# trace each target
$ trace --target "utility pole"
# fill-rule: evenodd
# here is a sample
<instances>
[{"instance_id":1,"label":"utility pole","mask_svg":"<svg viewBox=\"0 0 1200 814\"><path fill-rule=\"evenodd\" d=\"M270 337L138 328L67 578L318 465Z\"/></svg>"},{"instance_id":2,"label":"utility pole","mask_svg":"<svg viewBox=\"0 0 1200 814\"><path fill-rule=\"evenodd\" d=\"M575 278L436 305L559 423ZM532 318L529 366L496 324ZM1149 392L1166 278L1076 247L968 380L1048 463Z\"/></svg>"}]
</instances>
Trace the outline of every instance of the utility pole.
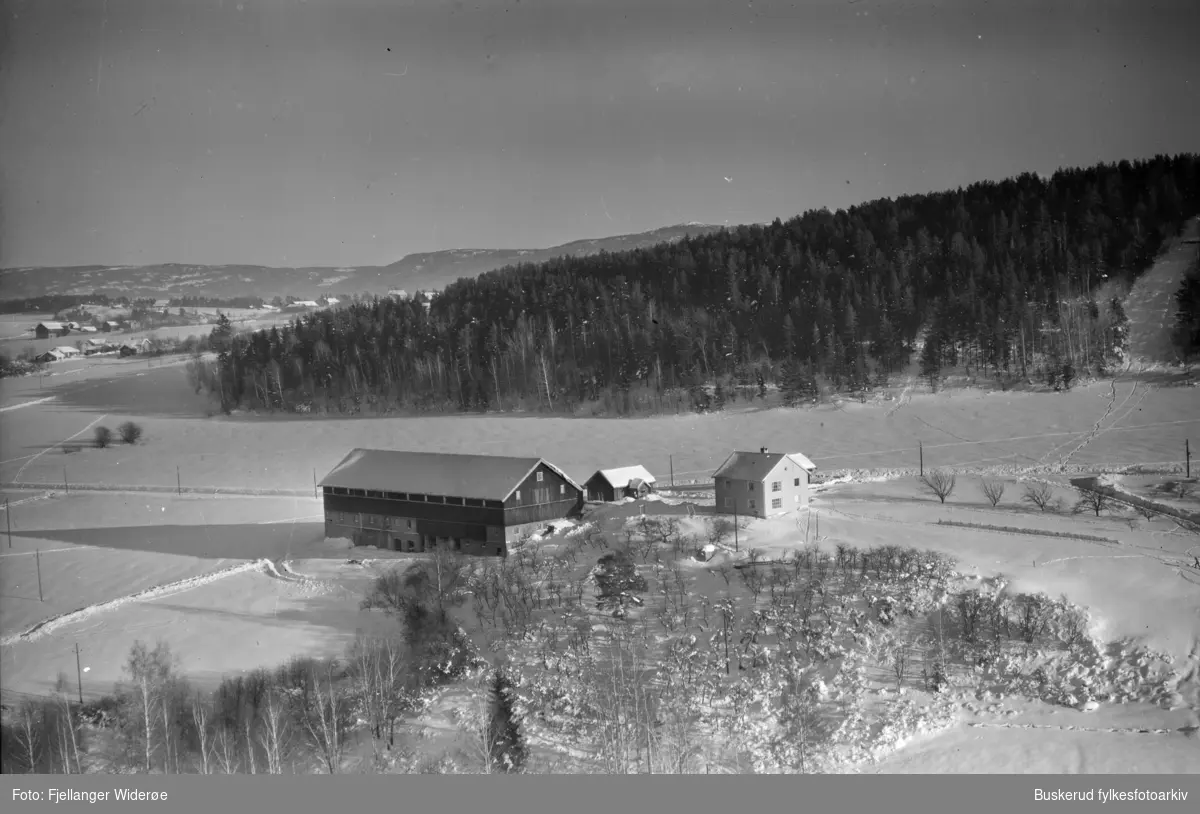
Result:
<instances>
[{"instance_id":1,"label":"utility pole","mask_svg":"<svg viewBox=\"0 0 1200 814\"><path fill-rule=\"evenodd\" d=\"M1190 443L1189 439L1185 439L1185 477L1190 479Z\"/></svg>"},{"instance_id":2,"label":"utility pole","mask_svg":"<svg viewBox=\"0 0 1200 814\"><path fill-rule=\"evenodd\" d=\"M77 681L79 702L81 706L84 703L82 691L82 674L80 656L80 649L77 642L75 645L75 650L77 665Z\"/></svg>"},{"instance_id":3,"label":"utility pole","mask_svg":"<svg viewBox=\"0 0 1200 814\"><path fill-rule=\"evenodd\" d=\"M923 443L919 440L919 458L920 476L924 477L923 476Z\"/></svg>"},{"instance_id":4,"label":"utility pole","mask_svg":"<svg viewBox=\"0 0 1200 814\"><path fill-rule=\"evenodd\" d=\"M5 501L5 509L8 543L8 547L12 549L11 528L11 512L8 498Z\"/></svg>"},{"instance_id":5,"label":"utility pole","mask_svg":"<svg viewBox=\"0 0 1200 814\"><path fill-rule=\"evenodd\" d=\"M738 515L736 505L736 498L734 498L734 520L735 542L735 551L739 551L738 526Z\"/></svg>"},{"instance_id":6,"label":"utility pole","mask_svg":"<svg viewBox=\"0 0 1200 814\"><path fill-rule=\"evenodd\" d=\"M319 499L319 492L317 484L317 479L316 470L314 467L313 472L314 494L314 499Z\"/></svg>"},{"instance_id":7,"label":"utility pole","mask_svg":"<svg viewBox=\"0 0 1200 814\"><path fill-rule=\"evenodd\" d=\"M35 550L35 558L37 573L39 596L39 601L44 603L44 597L40 569L40 549Z\"/></svg>"},{"instance_id":8,"label":"utility pole","mask_svg":"<svg viewBox=\"0 0 1200 814\"><path fill-rule=\"evenodd\" d=\"M66 494L69 495L69 485L67 473L67 469L64 465L63 471L64 479L64 489Z\"/></svg>"},{"instance_id":9,"label":"utility pole","mask_svg":"<svg viewBox=\"0 0 1200 814\"><path fill-rule=\"evenodd\" d=\"M670 457L670 482L672 489L675 485L674 481L673 466L673 453Z\"/></svg>"},{"instance_id":10,"label":"utility pole","mask_svg":"<svg viewBox=\"0 0 1200 814\"><path fill-rule=\"evenodd\" d=\"M177 464L177 495L181 495L181 479L180 468Z\"/></svg>"}]
</instances>

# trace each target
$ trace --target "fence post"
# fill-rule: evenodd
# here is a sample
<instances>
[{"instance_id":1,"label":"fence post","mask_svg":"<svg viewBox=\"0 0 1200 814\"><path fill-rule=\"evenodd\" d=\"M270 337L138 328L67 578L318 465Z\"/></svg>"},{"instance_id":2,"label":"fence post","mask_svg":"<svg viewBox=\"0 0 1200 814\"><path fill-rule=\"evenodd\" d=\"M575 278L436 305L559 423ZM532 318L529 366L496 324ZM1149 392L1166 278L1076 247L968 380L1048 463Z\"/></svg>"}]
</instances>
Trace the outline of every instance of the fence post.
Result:
<instances>
[{"instance_id":1,"label":"fence post","mask_svg":"<svg viewBox=\"0 0 1200 814\"><path fill-rule=\"evenodd\" d=\"M35 558L37 573L39 596L39 601L44 603L44 597L40 569L40 549L35 550Z\"/></svg>"},{"instance_id":2,"label":"fence post","mask_svg":"<svg viewBox=\"0 0 1200 814\"><path fill-rule=\"evenodd\" d=\"M77 642L75 645L75 650L77 665L77 681L79 702L81 706L83 705L82 682L82 675L80 655L80 649Z\"/></svg>"},{"instance_id":3,"label":"fence post","mask_svg":"<svg viewBox=\"0 0 1200 814\"><path fill-rule=\"evenodd\" d=\"M1190 479L1190 443L1189 439L1185 439L1185 477Z\"/></svg>"},{"instance_id":4,"label":"fence post","mask_svg":"<svg viewBox=\"0 0 1200 814\"><path fill-rule=\"evenodd\" d=\"M69 485L67 472L67 468L64 466L63 470L64 478L64 486L65 494L69 495Z\"/></svg>"},{"instance_id":5,"label":"fence post","mask_svg":"<svg viewBox=\"0 0 1200 814\"><path fill-rule=\"evenodd\" d=\"M177 464L177 495L181 495L181 479L180 468Z\"/></svg>"},{"instance_id":6,"label":"fence post","mask_svg":"<svg viewBox=\"0 0 1200 814\"><path fill-rule=\"evenodd\" d=\"M670 455L670 484L672 488L675 486L674 478L673 465L673 455Z\"/></svg>"},{"instance_id":7,"label":"fence post","mask_svg":"<svg viewBox=\"0 0 1200 814\"><path fill-rule=\"evenodd\" d=\"M313 472L314 496L315 499L319 499L319 492L317 482L317 477L316 470L314 467Z\"/></svg>"},{"instance_id":8,"label":"fence post","mask_svg":"<svg viewBox=\"0 0 1200 814\"><path fill-rule=\"evenodd\" d=\"M11 528L11 511L8 498L5 501L5 508L8 543L8 547L12 549Z\"/></svg>"},{"instance_id":9,"label":"fence post","mask_svg":"<svg viewBox=\"0 0 1200 814\"><path fill-rule=\"evenodd\" d=\"M923 443L919 440L919 459L920 475L922 478L924 473L923 466Z\"/></svg>"}]
</instances>

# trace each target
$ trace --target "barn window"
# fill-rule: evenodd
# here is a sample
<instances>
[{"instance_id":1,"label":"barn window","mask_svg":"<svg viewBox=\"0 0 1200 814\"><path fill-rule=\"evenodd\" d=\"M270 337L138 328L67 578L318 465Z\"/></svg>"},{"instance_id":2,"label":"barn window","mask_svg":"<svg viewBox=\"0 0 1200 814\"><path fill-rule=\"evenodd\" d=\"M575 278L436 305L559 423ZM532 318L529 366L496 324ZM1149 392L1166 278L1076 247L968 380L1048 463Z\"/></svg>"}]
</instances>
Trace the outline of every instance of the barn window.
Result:
<instances>
[{"instance_id":1,"label":"barn window","mask_svg":"<svg viewBox=\"0 0 1200 814\"><path fill-rule=\"evenodd\" d=\"M403 500L404 498L403 493L388 492L383 493L387 499L394 500Z\"/></svg>"},{"instance_id":2,"label":"barn window","mask_svg":"<svg viewBox=\"0 0 1200 814\"><path fill-rule=\"evenodd\" d=\"M561 484L560 485L560 495L564 495L566 494L565 485Z\"/></svg>"},{"instance_id":3,"label":"barn window","mask_svg":"<svg viewBox=\"0 0 1200 814\"><path fill-rule=\"evenodd\" d=\"M799 501L799 495L794 495L794 502L798 503Z\"/></svg>"},{"instance_id":4,"label":"barn window","mask_svg":"<svg viewBox=\"0 0 1200 814\"><path fill-rule=\"evenodd\" d=\"M732 498L726 497L724 500L724 504L725 508L732 508L734 502Z\"/></svg>"},{"instance_id":5,"label":"barn window","mask_svg":"<svg viewBox=\"0 0 1200 814\"><path fill-rule=\"evenodd\" d=\"M776 492L781 491L781 481L776 481L772 483L772 492Z\"/></svg>"},{"instance_id":6,"label":"barn window","mask_svg":"<svg viewBox=\"0 0 1200 814\"><path fill-rule=\"evenodd\" d=\"M750 499L748 502L748 506L749 510L754 511L756 508L756 504L754 499Z\"/></svg>"},{"instance_id":7,"label":"barn window","mask_svg":"<svg viewBox=\"0 0 1200 814\"><path fill-rule=\"evenodd\" d=\"M327 495L332 495L334 492L333 487L325 486L323 489L323 493Z\"/></svg>"},{"instance_id":8,"label":"barn window","mask_svg":"<svg viewBox=\"0 0 1200 814\"><path fill-rule=\"evenodd\" d=\"M520 490L516 490L515 495L515 499L518 503L521 499L521 492Z\"/></svg>"},{"instance_id":9,"label":"barn window","mask_svg":"<svg viewBox=\"0 0 1200 814\"><path fill-rule=\"evenodd\" d=\"M795 477L794 482L794 486L800 486L800 479Z\"/></svg>"},{"instance_id":10,"label":"barn window","mask_svg":"<svg viewBox=\"0 0 1200 814\"><path fill-rule=\"evenodd\" d=\"M365 490L361 489L351 489L350 492L352 496L363 497L365 496Z\"/></svg>"},{"instance_id":11,"label":"barn window","mask_svg":"<svg viewBox=\"0 0 1200 814\"><path fill-rule=\"evenodd\" d=\"M773 509L777 509L781 508L782 504L781 498L777 498L772 500L771 506Z\"/></svg>"},{"instance_id":12,"label":"barn window","mask_svg":"<svg viewBox=\"0 0 1200 814\"><path fill-rule=\"evenodd\" d=\"M369 490L367 493L367 497L374 498L383 498L383 493L379 491Z\"/></svg>"},{"instance_id":13,"label":"barn window","mask_svg":"<svg viewBox=\"0 0 1200 814\"><path fill-rule=\"evenodd\" d=\"M747 482L747 491L753 491L753 483L751 482Z\"/></svg>"},{"instance_id":14,"label":"barn window","mask_svg":"<svg viewBox=\"0 0 1200 814\"><path fill-rule=\"evenodd\" d=\"M544 473L540 471L539 470L536 474L536 481L540 483L541 482L543 482L544 478Z\"/></svg>"}]
</instances>

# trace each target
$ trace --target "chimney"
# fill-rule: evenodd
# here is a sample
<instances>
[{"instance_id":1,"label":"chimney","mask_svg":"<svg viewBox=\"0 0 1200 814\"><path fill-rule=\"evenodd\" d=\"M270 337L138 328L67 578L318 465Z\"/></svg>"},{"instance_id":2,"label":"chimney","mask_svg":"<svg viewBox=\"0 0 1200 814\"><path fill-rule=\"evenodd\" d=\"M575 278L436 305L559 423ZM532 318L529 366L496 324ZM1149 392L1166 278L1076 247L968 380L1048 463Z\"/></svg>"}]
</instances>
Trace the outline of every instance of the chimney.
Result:
<instances>
[{"instance_id":1,"label":"chimney","mask_svg":"<svg viewBox=\"0 0 1200 814\"><path fill-rule=\"evenodd\" d=\"M767 454L768 452L768 448L764 446L760 448L760 453L763 454Z\"/></svg>"}]
</instances>

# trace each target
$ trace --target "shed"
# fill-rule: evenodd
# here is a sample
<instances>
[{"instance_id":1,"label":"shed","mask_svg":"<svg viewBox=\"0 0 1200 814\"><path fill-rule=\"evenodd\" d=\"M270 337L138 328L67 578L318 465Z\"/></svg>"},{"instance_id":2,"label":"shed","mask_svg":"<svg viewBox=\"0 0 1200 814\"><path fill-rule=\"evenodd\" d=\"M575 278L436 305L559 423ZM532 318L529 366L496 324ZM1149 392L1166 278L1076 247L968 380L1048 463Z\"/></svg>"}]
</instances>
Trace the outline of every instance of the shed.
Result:
<instances>
[{"instance_id":1,"label":"shed","mask_svg":"<svg viewBox=\"0 0 1200 814\"><path fill-rule=\"evenodd\" d=\"M599 470L585 483L587 500L597 502L611 502L624 497L640 497L655 490L656 478L641 464L613 469Z\"/></svg>"}]
</instances>

